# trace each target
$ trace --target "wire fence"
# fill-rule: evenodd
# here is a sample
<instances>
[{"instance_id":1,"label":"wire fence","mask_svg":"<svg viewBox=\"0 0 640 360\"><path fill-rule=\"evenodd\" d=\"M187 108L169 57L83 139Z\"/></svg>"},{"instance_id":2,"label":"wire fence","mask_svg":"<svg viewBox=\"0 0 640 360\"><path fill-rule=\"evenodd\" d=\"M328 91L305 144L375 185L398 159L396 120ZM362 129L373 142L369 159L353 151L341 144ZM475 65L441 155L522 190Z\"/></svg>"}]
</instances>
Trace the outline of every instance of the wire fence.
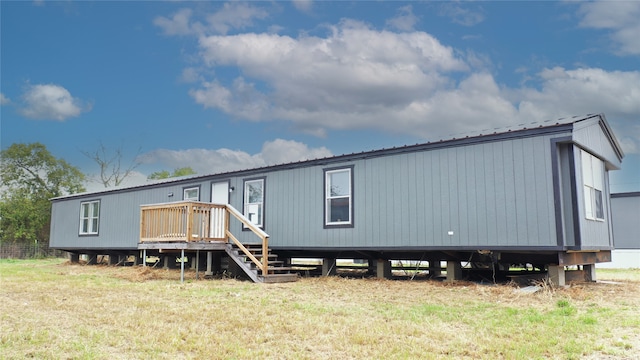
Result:
<instances>
[{"instance_id":1,"label":"wire fence","mask_svg":"<svg viewBox=\"0 0 640 360\"><path fill-rule=\"evenodd\" d=\"M63 258L66 256L66 252L49 248L48 246L37 243L31 244L7 243L0 243L0 259L32 259L56 257Z\"/></svg>"}]
</instances>

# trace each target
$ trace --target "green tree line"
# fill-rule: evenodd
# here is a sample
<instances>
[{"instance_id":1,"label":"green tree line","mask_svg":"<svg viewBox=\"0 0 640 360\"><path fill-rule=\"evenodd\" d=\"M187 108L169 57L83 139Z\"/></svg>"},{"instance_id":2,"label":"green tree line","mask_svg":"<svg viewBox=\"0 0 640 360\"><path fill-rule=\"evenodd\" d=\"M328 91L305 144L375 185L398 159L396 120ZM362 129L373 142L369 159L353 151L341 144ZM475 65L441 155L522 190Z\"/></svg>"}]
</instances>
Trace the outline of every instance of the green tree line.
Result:
<instances>
[{"instance_id":1,"label":"green tree line","mask_svg":"<svg viewBox=\"0 0 640 360\"><path fill-rule=\"evenodd\" d=\"M28 144L18 143L13 144L0 152L0 243L33 243L37 241L44 245L48 245L49 239L51 216L51 199L57 197L86 191L84 185L88 177L76 167L71 165L62 158L58 158L51 154L43 144L37 142ZM121 152L117 150L115 159L107 157L105 149L103 145L92 160L100 167L102 180L106 171L110 171L109 176L114 176L120 181L131 173L131 167L127 168L125 173L119 173ZM149 176L150 179L159 179L187 175L195 173L190 167L176 169L171 173L167 171L156 172ZM106 188L111 182L103 182ZM114 163L113 169L108 168Z\"/></svg>"}]
</instances>

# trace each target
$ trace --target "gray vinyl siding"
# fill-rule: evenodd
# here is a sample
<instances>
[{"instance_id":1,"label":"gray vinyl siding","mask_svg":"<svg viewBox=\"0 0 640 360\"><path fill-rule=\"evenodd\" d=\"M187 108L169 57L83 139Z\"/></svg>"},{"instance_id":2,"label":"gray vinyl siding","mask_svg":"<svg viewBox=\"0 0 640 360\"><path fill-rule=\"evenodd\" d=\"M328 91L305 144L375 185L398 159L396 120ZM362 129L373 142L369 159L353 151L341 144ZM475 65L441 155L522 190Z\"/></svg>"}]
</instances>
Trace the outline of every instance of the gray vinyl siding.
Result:
<instances>
[{"instance_id":1,"label":"gray vinyl siding","mask_svg":"<svg viewBox=\"0 0 640 360\"><path fill-rule=\"evenodd\" d=\"M620 169L621 165L621 160L614 150L608 137L596 118L585 122L576 124L573 134L573 138L576 144L605 161L608 169Z\"/></svg>"},{"instance_id":2,"label":"gray vinyl siding","mask_svg":"<svg viewBox=\"0 0 640 360\"><path fill-rule=\"evenodd\" d=\"M272 246L282 248L355 248L390 247L451 248L472 246L480 248L497 247L546 247L558 245L555 235L555 222L550 145L551 136L543 136L400 154L331 164L331 168L353 166L354 228L324 229L324 200L323 178L325 165L266 173L265 210L265 226ZM455 232L452 237L447 234L450 230ZM244 234L247 241L251 234Z\"/></svg>"},{"instance_id":3,"label":"gray vinyl siding","mask_svg":"<svg viewBox=\"0 0 640 360\"><path fill-rule=\"evenodd\" d=\"M585 205L584 183L581 159L581 150L578 146L574 146L574 151L576 171L576 183L578 212L579 216L580 240L580 247L587 249L593 248L604 249L612 248L613 242L611 236L610 199L610 195L608 185L608 170L605 169L604 180L604 187L602 190L602 203L604 216L604 220L594 220L586 218Z\"/></svg>"},{"instance_id":4,"label":"gray vinyl siding","mask_svg":"<svg viewBox=\"0 0 640 360\"><path fill-rule=\"evenodd\" d=\"M574 207L577 200L572 190L576 188L576 184L572 180L572 175L575 171L575 165L573 165L573 144L561 145L558 150L559 172L559 178L560 196L557 201L561 201L562 216L561 214L562 225L563 245L570 246L575 246L577 235L575 229L575 213L579 210Z\"/></svg>"},{"instance_id":5,"label":"gray vinyl siding","mask_svg":"<svg viewBox=\"0 0 640 360\"><path fill-rule=\"evenodd\" d=\"M144 188L134 191L90 194L83 196L66 200L54 200L52 206L52 222L50 244L54 248L77 249L136 249L139 240L140 224L140 205L160 203L182 200L183 188L196 186L202 183L194 183L169 185L158 188ZM80 203L92 200L100 200L100 210L98 235L79 235ZM200 196L203 200L203 195L210 196L210 185L201 184ZM167 195L173 193L172 198Z\"/></svg>"},{"instance_id":6,"label":"gray vinyl siding","mask_svg":"<svg viewBox=\"0 0 640 360\"><path fill-rule=\"evenodd\" d=\"M640 221L640 191L633 193L612 194L611 199L611 206L614 242L615 249L640 249L640 235L638 232L638 224Z\"/></svg>"}]
</instances>

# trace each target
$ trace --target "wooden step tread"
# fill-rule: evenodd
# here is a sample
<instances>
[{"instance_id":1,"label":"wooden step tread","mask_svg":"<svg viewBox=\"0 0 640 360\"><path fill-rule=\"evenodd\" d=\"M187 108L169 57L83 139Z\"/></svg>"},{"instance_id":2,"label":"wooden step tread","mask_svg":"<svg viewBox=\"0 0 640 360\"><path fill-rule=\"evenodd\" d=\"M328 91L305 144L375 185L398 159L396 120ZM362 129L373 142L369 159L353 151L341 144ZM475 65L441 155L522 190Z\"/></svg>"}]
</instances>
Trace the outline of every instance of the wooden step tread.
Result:
<instances>
[{"instance_id":1,"label":"wooden step tread","mask_svg":"<svg viewBox=\"0 0 640 360\"><path fill-rule=\"evenodd\" d=\"M262 243L242 243L243 246L247 248L262 248ZM237 245L235 244L232 245L235 247L237 247Z\"/></svg>"},{"instance_id":2,"label":"wooden step tread","mask_svg":"<svg viewBox=\"0 0 640 360\"><path fill-rule=\"evenodd\" d=\"M281 266L283 267L273 266L268 266L268 271L290 271L294 269L293 267L287 267Z\"/></svg>"},{"instance_id":3,"label":"wooden step tread","mask_svg":"<svg viewBox=\"0 0 640 360\"><path fill-rule=\"evenodd\" d=\"M290 282L294 282L298 280L298 275L296 274L269 274L269 275L265 277L263 276L261 277L263 282L266 283L277 283Z\"/></svg>"}]
</instances>

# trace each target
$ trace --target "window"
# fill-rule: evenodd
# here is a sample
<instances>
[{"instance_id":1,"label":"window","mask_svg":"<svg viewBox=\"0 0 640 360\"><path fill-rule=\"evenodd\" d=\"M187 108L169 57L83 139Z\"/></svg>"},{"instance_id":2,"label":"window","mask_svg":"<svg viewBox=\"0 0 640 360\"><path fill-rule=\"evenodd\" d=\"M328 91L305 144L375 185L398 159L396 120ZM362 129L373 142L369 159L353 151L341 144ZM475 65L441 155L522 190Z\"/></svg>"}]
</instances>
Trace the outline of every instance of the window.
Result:
<instances>
[{"instance_id":1,"label":"window","mask_svg":"<svg viewBox=\"0 0 640 360\"><path fill-rule=\"evenodd\" d=\"M331 169L325 169L325 226L343 226L353 227L352 188L352 167L349 168Z\"/></svg>"},{"instance_id":2,"label":"window","mask_svg":"<svg viewBox=\"0 0 640 360\"><path fill-rule=\"evenodd\" d=\"M184 188L183 193L183 200L188 201L199 201L199 187L192 187L190 188Z\"/></svg>"},{"instance_id":3,"label":"window","mask_svg":"<svg viewBox=\"0 0 640 360\"><path fill-rule=\"evenodd\" d=\"M604 178L604 165L602 161L594 156L584 151L581 151L581 160L582 166L583 184L585 211L585 218L592 220L604 220L603 190Z\"/></svg>"},{"instance_id":4,"label":"window","mask_svg":"<svg viewBox=\"0 0 640 360\"><path fill-rule=\"evenodd\" d=\"M80 212L80 224L79 235L98 235L99 220L100 200L96 200L94 201L82 202Z\"/></svg>"},{"instance_id":5,"label":"window","mask_svg":"<svg viewBox=\"0 0 640 360\"><path fill-rule=\"evenodd\" d=\"M253 179L245 181L244 186L244 214L253 225L264 228L264 178L259 179Z\"/></svg>"}]
</instances>

